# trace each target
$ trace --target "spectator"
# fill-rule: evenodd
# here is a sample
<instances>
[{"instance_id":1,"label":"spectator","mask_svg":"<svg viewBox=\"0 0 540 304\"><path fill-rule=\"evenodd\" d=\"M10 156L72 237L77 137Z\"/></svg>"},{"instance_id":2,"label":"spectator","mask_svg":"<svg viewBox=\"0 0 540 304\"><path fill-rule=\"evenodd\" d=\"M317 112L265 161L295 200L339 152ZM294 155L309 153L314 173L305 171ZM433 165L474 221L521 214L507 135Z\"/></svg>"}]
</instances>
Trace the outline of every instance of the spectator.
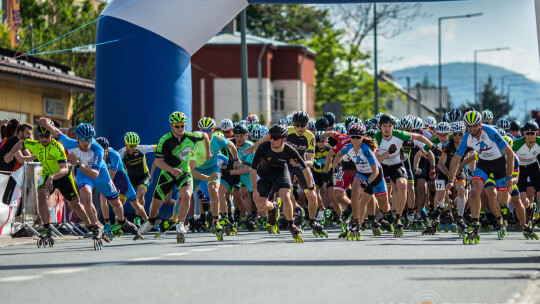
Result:
<instances>
[{"instance_id":1,"label":"spectator","mask_svg":"<svg viewBox=\"0 0 540 304\"><path fill-rule=\"evenodd\" d=\"M12 136L4 143L0 149L0 171L10 171L8 172L14 171L17 163L17 159L13 159L9 164L4 161L4 156L9 152L10 152L14 145L18 143L21 140L27 139L31 138L32 134L33 127L29 124L25 123L19 125L17 122L16 136ZM22 154L28 156L31 154L27 151ZM7 128L9 131L10 124L9 126L9 122ZM24 161L20 160L21 164Z\"/></svg>"},{"instance_id":2,"label":"spectator","mask_svg":"<svg viewBox=\"0 0 540 304\"><path fill-rule=\"evenodd\" d=\"M69 128L67 134L68 137L72 139L77 139L75 133L75 127L71 127L73 128Z\"/></svg>"},{"instance_id":3,"label":"spectator","mask_svg":"<svg viewBox=\"0 0 540 304\"><path fill-rule=\"evenodd\" d=\"M18 126L20 123L19 119L14 118L12 119L2 121L2 126L6 126L2 129L2 141L0 145L1 148L7 140L13 136L14 136Z\"/></svg>"}]
</instances>

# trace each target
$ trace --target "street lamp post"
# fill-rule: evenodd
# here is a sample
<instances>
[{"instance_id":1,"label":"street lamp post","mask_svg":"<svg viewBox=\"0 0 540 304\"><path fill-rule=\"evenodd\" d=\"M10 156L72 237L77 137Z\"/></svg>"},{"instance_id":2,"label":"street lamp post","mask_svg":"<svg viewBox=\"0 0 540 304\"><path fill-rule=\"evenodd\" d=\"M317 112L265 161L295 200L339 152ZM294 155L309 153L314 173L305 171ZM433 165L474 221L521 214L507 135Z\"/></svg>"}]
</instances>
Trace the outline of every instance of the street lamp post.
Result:
<instances>
[{"instance_id":1,"label":"street lamp post","mask_svg":"<svg viewBox=\"0 0 540 304\"><path fill-rule=\"evenodd\" d=\"M451 16L439 17L438 20L438 85L439 83L438 90L439 112L440 117L442 118L442 110L443 112L442 105L442 76L441 53L441 23L443 20L463 18L468 18L480 16L483 14L481 13L474 13L476 14L471 14L455 16Z\"/></svg>"},{"instance_id":2,"label":"street lamp post","mask_svg":"<svg viewBox=\"0 0 540 304\"><path fill-rule=\"evenodd\" d=\"M483 105L482 103L481 108L479 104L477 94L478 96L477 81L477 53L484 52L493 52L505 50L509 50L511 48L507 47L503 47L503 48L480 49L474 50L474 102L477 108L481 111L484 109Z\"/></svg>"}]
</instances>

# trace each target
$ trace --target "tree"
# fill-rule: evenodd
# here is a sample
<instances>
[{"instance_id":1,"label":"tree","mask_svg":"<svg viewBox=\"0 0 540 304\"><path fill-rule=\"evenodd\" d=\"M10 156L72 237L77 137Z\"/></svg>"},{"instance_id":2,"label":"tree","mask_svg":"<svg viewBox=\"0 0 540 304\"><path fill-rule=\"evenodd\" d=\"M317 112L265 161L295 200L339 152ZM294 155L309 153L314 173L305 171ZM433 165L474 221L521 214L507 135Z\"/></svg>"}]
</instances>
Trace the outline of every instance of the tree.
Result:
<instances>
[{"instance_id":1,"label":"tree","mask_svg":"<svg viewBox=\"0 0 540 304\"><path fill-rule=\"evenodd\" d=\"M19 52L27 52L32 49L30 39L29 24L33 23L34 33L34 47L36 48L49 42L75 29L96 19L107 4L102 3L96 11L91 0L78 1L72 0L39 1L31 0L20 0L22 24L20 33L21 43L18 47ZM69 66L76 75L95 80L95 52L83 52L67 51L55 53L35 55L46 60ZM31 53L41 53L49 51L68 49L74 47L94 44L97 21L75 32L36 50ZM93 124L94 118L93 112L94 94L80 93L73 93L74 105L74 123L85 121ZM0 26L0 45L5 48L10 48L9 33L5 35L4 31Z\"/></svg>"},{"instance_id":2,"label":"tree","mask_svg":"<svg viewBox=\"0 0 540 304\"><path fill-rule=\"evenodd\" d=\"M426 73L423 79L421 84L419 85L423 88L436 88L437 86L429 81L429 79L427 73Z\"/></svg>"},{"instance_id":3,"label":"tree","mask_svg":"<svg viewBox=\"0 0 540 304\"><path fill-rule=\"evenodd\" d=\"M490 75L487 82L484 86L482 91L479 96L479 101L482 106L482 109L488 109L492 111L495 121L499 118L504 117L509 118L509 114L513 107L513 104L510 103L507 95L501 95L496 93L497 87L493 85L492 77ZM467 102L467 105L462 106L462 111L466 106L471 106L476 107L475 103Z\"/></svg>"},{"instance_id":4,"label":"tree","mask_svg":"<svg viewBox=\"0 0 540 304\"><path fill-rule=\"evenodd\" d=\"M310 6L297 4L293 5L279 4L273 4L271 5L251 5L246 8L246 27L248 32L254 35L273 39L285 42L293 42L301 40L308 40L331 26L328 10L319 8L315 6Z\"/></svg>"}]
</instances>

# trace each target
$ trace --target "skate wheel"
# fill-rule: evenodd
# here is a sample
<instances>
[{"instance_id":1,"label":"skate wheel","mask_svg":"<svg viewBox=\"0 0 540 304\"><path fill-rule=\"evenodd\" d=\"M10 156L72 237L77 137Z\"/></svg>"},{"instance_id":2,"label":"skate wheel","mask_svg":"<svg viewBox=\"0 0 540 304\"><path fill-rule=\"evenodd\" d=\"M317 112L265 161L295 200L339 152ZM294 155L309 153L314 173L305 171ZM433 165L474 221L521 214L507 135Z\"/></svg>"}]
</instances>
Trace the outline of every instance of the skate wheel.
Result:
<instances>
[{"instance_id":1,"label":"skate wheel","mask_svg":"<svg viewBox=\"0 0 540 304\"><path fill-rule=\"evenodd\" d=\"M351 233L349 230L346 235L347 241L351 241L352 237L351 238Z\"/></svg>"},{"instance_id":2,"label":"skate wheel","mask_svg":"<svg viewBox=\"0 0 540 304\"><path fill-rule=\"evenodd\" d=\"M37 242L37 247L40 248L43 244L41 239L38 239Z\"/></svg>"},{"instance_id":3,"label":"skate wheel","mask_svg":"<svg viewBox=\"0 0 540 304\"><path fill-rule=\"evenodd\" d=\"M49 243L49 247L53 247L55 242L53 238L51 238Z\"/></svg>"},{"instance_id":4,"label":"skate wheel","mask_svg":"<svg viewBox=\"0 0 540 304\"><path fill-rule=\"evenodd\" d=\"M462 243L466 245L468 242L468 235L464 235L463 241L464 242Z\"/></svg>"},{"instance_id":5,"label":"skate wheel","mask_svg":"<svg viewBox=\"0 0 540 304\"><path fill-rule=\"evenodd\" d=\"M326 238L328 238L328 235L326 231L323 231L323 236Z\"/></svg>"},{"instance_id":6,"label":"skate wheel","mask_svg":"<svg viewBox=\"0 0 540 304\"><path fill-rule=\"evenodd\" d=\"M474 244L478 244L480 241L480 236L479 235L475 238L474 243Z\"/></svg>"}]
</instances>

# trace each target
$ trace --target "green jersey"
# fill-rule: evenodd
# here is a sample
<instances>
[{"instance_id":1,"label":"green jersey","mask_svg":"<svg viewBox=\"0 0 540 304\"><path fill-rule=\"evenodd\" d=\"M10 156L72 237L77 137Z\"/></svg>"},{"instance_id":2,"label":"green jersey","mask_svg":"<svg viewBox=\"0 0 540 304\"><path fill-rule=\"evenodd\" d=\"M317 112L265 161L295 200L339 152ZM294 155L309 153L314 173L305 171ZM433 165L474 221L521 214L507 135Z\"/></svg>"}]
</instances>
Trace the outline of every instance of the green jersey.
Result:
<instances>
[{"instance_id":1,"label":"green jersey","mask_svg":"<svg viewBox=\"0 0 540 304\"><path fill-rule=\"evenodd\" d=\"M193 155L192 151L197 144L203 140L203 134L194 132L185 132L183 136L179 139L174 136L171 131L161 137L156 148L156 158L163 158L165 163L171 167L179 169L185 173L190 171L189 164L190 156Z\"/></svg>"}]
</instances>

